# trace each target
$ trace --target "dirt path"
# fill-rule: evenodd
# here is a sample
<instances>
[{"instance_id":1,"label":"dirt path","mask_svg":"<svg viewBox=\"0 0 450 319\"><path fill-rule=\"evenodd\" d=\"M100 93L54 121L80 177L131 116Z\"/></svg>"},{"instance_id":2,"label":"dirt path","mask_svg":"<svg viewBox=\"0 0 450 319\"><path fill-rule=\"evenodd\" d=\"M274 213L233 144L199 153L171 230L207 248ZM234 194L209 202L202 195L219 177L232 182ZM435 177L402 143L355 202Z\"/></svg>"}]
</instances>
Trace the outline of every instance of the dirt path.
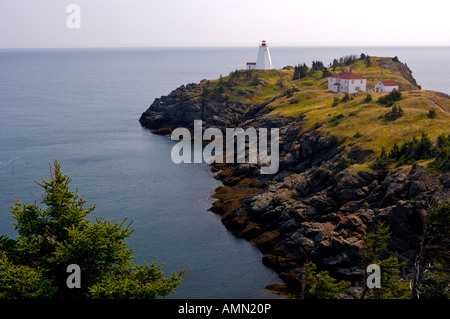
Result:
<instances>
[{"instance_id":1,"label":"dirt path","mask_svg":"<svg viewBox=\"0 0 450 319\"><path fill-rule=\"evenodd\" d=\"M428 98L428 100L432 102L435 106L443 112L449 115L450 115L450 112L444 107L437 102L432 99L433 98Z\"/></svg>"}]
</instances>

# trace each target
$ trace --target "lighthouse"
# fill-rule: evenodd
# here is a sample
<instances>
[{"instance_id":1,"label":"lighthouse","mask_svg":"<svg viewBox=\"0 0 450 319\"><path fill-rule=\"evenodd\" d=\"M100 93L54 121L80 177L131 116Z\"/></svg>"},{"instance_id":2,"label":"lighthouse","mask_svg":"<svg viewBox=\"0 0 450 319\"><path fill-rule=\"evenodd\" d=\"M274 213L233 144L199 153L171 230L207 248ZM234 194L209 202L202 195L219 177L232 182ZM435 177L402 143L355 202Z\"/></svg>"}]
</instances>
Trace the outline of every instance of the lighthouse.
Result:
<instances>
[{"instance_id":1,"label":"lighthouse","mask_svg":"<svg viewBox=\"0 0 450 319\"><path fill-rule=\"evenodd\" d=\"M259 49L256 63L254 62L248 62L246 66L247 69L254 69L258 70L273 69L273 67L269 50L268 46L265 40L264 39L259 47Z\"/></svg>"},{"instance_id":2,"label":"lighthouse","mask_svg":"<svg viewBox=\"0 0 450 319\"><path fill-rule=\"evenodd\" d=\"M268 46L265 40L264 39L259 47L258 55L256 63L255 69L260 70L268 69L272 69L273 67L269 50Z\"/></svg>"}]
</instances>

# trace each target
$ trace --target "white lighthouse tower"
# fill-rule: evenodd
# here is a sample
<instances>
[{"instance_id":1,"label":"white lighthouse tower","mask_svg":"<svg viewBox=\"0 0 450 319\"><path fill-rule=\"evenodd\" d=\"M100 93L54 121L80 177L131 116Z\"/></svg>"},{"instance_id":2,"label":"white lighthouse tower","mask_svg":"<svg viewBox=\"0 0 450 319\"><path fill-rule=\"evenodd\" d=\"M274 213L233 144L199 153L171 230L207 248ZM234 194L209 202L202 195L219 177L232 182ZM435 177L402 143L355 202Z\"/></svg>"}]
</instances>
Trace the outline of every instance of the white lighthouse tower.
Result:
<instances>
[{"instance_id":1,"label":"white lighthouse tower","mask_svg":"<svg viewBox=\"0 0 450 319\"><path fill-rule=\"evenodd\" d=\"M247 69L254 69L258 70L273 69L273 67L269 50L268 46L265 40L264 39L259 47L259 49L256 63L254 62L248 62L246 66Z\"/></svg>"},{"instance_id":2,"label":"white lighthouse tower","mask_svg":"<svg viewBox=\"0 0 450 319\"><path fill-rule=\"evenodd\" d=\"M273 67L269 50L268 46L265 40L263 40L259 48L258 56L256 62L255 69L260 70L269 69L273 69Z\"/></svg>"}]
</instances>

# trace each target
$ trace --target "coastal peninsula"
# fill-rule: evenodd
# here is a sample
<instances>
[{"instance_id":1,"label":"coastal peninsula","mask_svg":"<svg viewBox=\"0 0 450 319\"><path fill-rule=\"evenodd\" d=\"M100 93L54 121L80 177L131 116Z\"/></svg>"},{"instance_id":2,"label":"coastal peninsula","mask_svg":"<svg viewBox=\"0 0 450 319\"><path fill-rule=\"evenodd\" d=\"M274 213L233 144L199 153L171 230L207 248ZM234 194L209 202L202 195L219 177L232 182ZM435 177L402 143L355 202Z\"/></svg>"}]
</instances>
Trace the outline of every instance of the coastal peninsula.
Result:
<instances>
[{"instance_id":1,"label":"coastal peninsula","mask_svg":"<svg viewBox=\"0 0 450 319\"><path fill-rule=\"evenodd\" d=\"M440 207L447 207L450 199L450 96L443 93L421 89L414 78L410 69L396 57L370 57L363 54L338 59L327 68L316 60L311 67L301 65L269 70L237 70L224 77L180 86L169 94L156 99L140 118L140 124L158 134L168 134L177 127L193 128L194 120L202 120L203 128L214 127L223 130L228 127L280 128L280 160L278 173L271 175L260 175L258 164L212 164L211 168L224 185L216 189L212 211L220 215L223 223L231 233L249 240L263 252L262 262L275 270L286 284L287 290L294 296L304 296L305 266L309 261L339 280L345 280L351 283L338 297L343 298L359 298L365 294L366 266L362 255L365 239L381 224L389 227L390 237L386 248L383 253L387 256L395 256L403 263L402 280L411 282L413 296L420 284L417 278L423 278L425 268L437 265L436 251L440 249L448 254L448 240L430 245L426 241L431 231L429 216ZM341 74L356 74L365 79L366 90L352 93L330 92L328 78ZM394 83L399 87L391 92L377 92L376 86L381 82Z\"/></svg>"}]
</instances>

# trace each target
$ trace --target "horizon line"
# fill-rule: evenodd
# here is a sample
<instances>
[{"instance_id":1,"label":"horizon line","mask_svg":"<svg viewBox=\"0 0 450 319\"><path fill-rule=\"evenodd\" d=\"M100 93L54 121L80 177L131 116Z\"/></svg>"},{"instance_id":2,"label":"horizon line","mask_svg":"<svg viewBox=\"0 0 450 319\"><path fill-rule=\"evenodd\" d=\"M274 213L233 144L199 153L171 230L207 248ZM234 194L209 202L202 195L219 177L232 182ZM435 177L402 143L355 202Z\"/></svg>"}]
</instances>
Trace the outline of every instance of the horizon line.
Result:
<instances>
[{"instance_id":1,"label":"horizon line","mask_svg":"<svg viewBox=\"0 0 450 319\"><path fill-rule=\"evenodd\" d=\"M96 46L62 47L0 47L0 50L53 50L76 49L178 49L183 48L181 49L210 48L253 48L256 46L244 45L231 46L223 45L214 45L208 46L204 45L192 46L187 46L181 45L179 46ZM441 48L450 47L450 44L444 45L431 45L420 44L416 45L279 45L275 46L269 45L270 47L281 48L318 48L322 47L351 48L356 48L360 47L369 48L377 47L408 48L406 47Z\"/></svg>"}]
</instances>

